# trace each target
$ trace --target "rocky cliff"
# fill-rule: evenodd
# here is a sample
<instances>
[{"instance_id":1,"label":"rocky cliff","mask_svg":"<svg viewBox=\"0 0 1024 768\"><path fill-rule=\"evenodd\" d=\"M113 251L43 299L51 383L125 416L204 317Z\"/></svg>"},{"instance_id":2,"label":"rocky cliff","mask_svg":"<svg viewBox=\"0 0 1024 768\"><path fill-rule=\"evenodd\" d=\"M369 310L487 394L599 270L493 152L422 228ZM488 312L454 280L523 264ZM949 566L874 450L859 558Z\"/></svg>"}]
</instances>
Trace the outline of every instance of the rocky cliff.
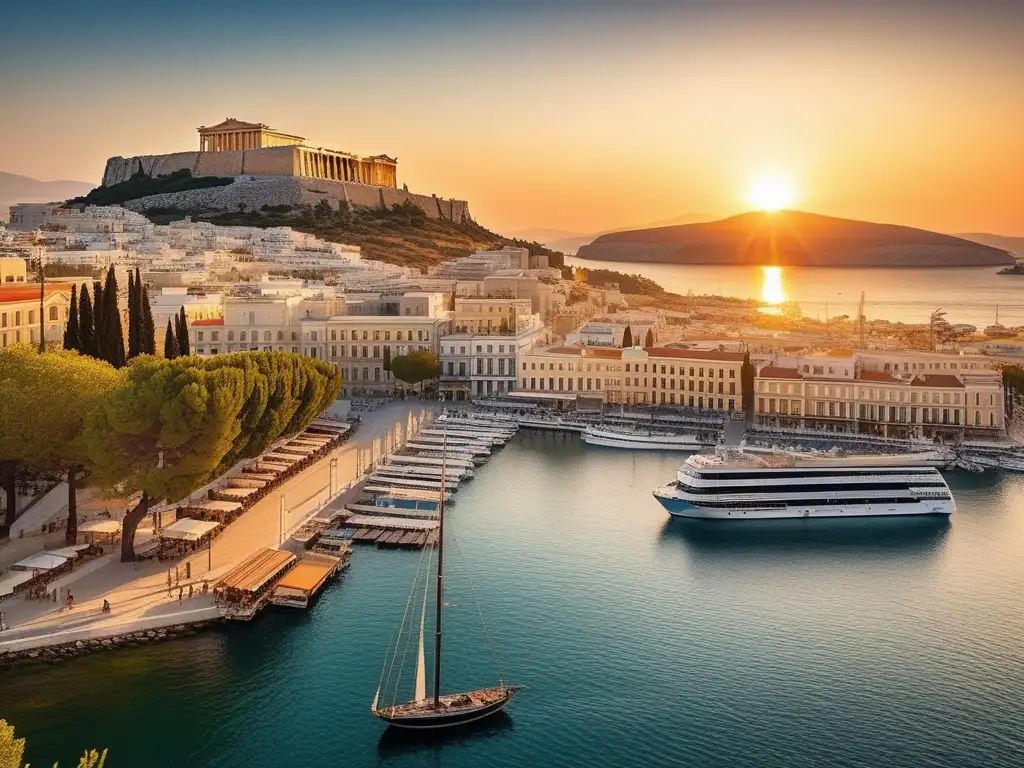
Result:
<instances>
[{"instance_id":1,"label":"rocky cliff","mask_svg":"<svg viewBox=\"0 0 1024 768\"><path fill-rule=\"evenodd\" d=\"M579 250L578 255L582 259L623 262L651 262L681 264L722 264L857 267L867 266L898 267L982 266L1014 263L1014 257L1006 251L956 237L903 226L842 219L795 211L781 211L774 213L748 213L713 222L618 232L603 235Z\"/></svg>"}]
</instances>

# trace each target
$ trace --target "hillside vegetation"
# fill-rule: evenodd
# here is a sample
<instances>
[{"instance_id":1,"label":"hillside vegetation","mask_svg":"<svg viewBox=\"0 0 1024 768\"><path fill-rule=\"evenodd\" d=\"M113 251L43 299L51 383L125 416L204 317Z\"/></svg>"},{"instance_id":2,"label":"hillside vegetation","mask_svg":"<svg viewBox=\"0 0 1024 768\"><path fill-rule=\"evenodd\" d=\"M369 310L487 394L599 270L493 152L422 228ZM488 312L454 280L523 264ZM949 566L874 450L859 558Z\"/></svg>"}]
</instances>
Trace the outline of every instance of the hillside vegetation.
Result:
<instances>
[{"instance_id":1,"label":"hillside vegetation","mask_svg":"<svg viewBox=\"0 0 1024 768\"><path fill-rule=\"evenodd\" d=\"M343 205L338 210L324 201L315 205L296 209L290 206L264 206L261 210L228 212L214 214L174 209L149 209L145 214L155 223L165 223L190 215L197 219L220 225L265 227L286 226L312 234L327 241L360 246L364 258L425 270L431 266L482 250L512 246L528 247L533 253L547 254L553 267L562 267L564 256L541 245L504 237L472 221L460 222L429 218L421 209L410 203L385 207L350 207Z\"/></svg>"},{"instance_id":2,"label":"hillside vegetation","mask_svg":"<svg viewBox=\"0 0 1024 768\"><path fill-rule=\"evenodd\" d=\"M235 180L231 177L193 177L189 170L183 169L163 176L152 177L140 171L129 180L109 187L100 186L93 189L85 195L67 201L66 205L91 205L100 206L117 205L127 201L151 195L180 192L229 185Z\"/></svg>"}]
</instances>

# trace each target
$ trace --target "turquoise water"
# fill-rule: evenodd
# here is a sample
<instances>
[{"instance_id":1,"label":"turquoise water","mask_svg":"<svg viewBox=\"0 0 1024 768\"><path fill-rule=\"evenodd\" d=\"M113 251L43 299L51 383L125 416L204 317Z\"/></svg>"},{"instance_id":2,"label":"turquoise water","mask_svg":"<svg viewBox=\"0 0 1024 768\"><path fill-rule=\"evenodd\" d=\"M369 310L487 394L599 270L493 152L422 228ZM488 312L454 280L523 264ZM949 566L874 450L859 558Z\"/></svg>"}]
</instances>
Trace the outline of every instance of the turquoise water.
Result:
<instances>
[{"instance_id":1,"label":"turquoise water","mask_svg":"<svg viewBox=\"0 0 1024 768\"><path fill-rule=\"evenodd\" d=\"M0 713L29 738L31 762L68 761L84 745L104 745L111 749L110 766L594 766L942 766L999 768L1024 765L1024 477L950 475L959 509L950 522L894 519L715 524L669 521L649 491L673 475L680 457L666 454L633 454L582 446L575 437L522 433L460 490L449 519L462 556L453 550L446 677L453 687L491 683L489 654L480 634L463 574L470 573L509 680L529 686L510 706L507 718L460 736L424 743L391 738L368 712L386 649L393 638L418 553L356 548L352 569L308 613L273 611L252 622L153 646L96 655L53 667L32 667L0 672Z\"/></svg>"}]
</instances>

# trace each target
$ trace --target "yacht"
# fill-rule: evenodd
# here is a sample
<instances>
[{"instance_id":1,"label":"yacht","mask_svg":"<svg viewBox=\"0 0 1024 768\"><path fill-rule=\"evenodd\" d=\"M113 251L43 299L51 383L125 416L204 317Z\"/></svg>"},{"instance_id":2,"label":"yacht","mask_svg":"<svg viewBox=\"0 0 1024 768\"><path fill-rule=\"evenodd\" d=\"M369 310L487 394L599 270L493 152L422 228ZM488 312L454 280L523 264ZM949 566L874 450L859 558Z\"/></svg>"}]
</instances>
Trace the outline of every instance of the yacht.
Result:
<instances>
[{"instance_id":1,"label":"yacht","mask_svg":"<svg viewBox=\"0 0 1024 768\"><path fill-rule=\"evenodd\" d=\"M591 445L638 450L653 450L698 451L706 447L707 443L701 443L695 435L682 435L625 429L612 429L587 426L582 433L584 442Z\"/></svg>"},{"instance_id":2,"label":"yacht","mask_svg":"<svg viewBox=\"0 0 1024 768\"><path fill-rule=\"evenodd\" d=\"M713 455L701 454L688 457L678 472L676 481L655 490L654 495L671 515L679 517L725 519L750 519L916 515L949 515L956 509L950 490L928 454L830 456L786 453L756 454L733 448L718 448Z\"/></svg>"}]
</instances>

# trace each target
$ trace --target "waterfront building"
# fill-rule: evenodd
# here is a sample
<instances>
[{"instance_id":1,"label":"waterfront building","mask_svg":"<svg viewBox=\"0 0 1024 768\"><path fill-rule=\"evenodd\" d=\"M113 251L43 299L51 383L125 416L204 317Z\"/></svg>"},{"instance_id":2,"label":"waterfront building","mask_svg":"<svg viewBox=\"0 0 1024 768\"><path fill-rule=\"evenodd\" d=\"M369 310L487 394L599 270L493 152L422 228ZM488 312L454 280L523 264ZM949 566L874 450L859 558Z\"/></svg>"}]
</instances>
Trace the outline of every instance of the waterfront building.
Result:
<instances>
[{"instance_id":1,"label":"waterfront building","mask_svg":"<svg viewBox=\"0 0 1024 768\"><path fill-rule=\"evenodd\" d=\"M743 410L742 368L745 357L742 353L718 351L701 351L663 347L617 349L586 347L550 346L525 353L518 369L519 390L534 393L572 393L614 404L680 406L739 412Z\"/></svg>"},{"instance_id":2,"label":"waterfront building","mask_svg":"<svg viewBox=\"0 0 1024 768\"><path fill-rule=\"evenodd\" d=\"M20 283L0 285L0 348L19 343L38 344L40 327L39 315L40 309L40 284ZM45 340L49 343L62 344L69 311L71 285L67 283L47 283L44 289L43 307Z\"/></svg>"},{"instance_id":3,"label":"waterfront building","mask_svg":"<svg viewBox=\"0 0 1024 768\"><path fill-rule=\"evenodd\" d=\"M890 359L881 353L870 352L845 358L810 357L763 366L758 370L755 382L755 412L759 425L804 428L895 437L999 437L1004 431L1004 398L1001 374L993 369L971 368L972 361L951 356L942 361L932 354L894 353Z\"/></svg>"}]
</instances>

